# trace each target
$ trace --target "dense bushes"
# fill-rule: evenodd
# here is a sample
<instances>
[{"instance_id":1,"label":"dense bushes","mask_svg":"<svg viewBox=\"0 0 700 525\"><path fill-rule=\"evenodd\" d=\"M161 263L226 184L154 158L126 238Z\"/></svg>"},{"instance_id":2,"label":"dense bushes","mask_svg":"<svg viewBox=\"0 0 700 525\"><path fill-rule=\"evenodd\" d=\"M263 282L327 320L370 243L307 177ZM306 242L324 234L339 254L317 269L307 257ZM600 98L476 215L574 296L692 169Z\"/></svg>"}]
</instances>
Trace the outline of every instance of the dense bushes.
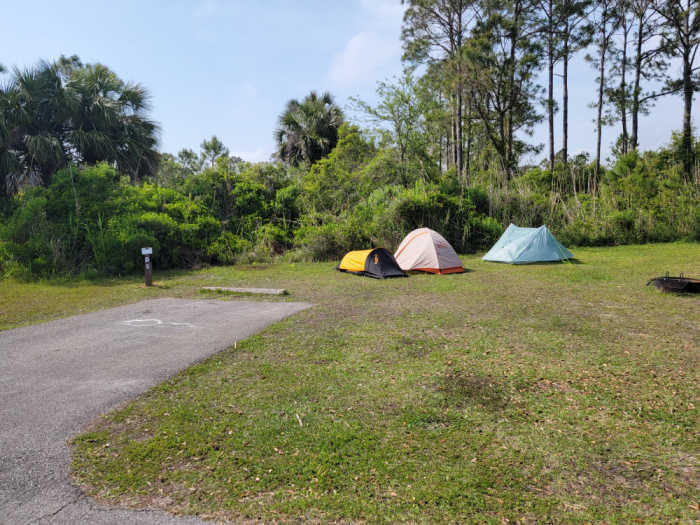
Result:
<instances>
[{"instance_id":1,"label":"dense bushes","mask_svg":"<svg viewBox=\"0 0 700 525\"><path fill-rule=\"evenodd\" d=\"M359 128L345 124L340 130L338 145L329 156L315 164L303 180L302 206L305 212L300 218L300 226L295 235L295 243L302 257L317 260L339 258L343 253L361 246L375 246L396 247L406 233L418 227L429 227L439 231L462 253L489 246L502 231L502 226L488 216L488 196L476 187L465 191L456 180L453 173L448 171L440 182L427 182L416 173L402 169L400 160L392 149L377 149L372 141L364 137Z\"/></svg>"},{"instance_id":2,"label":"dense bushes","mask_svg":"<svg viewBox=\"0 0 700 525\"><path fill-rule=\"evenodd\" d=\"M597 182L590 180L593 172L584 155L576 158L567 175L559 164L553 177L546 169L534 168L504 188L495 188L491 200L492 214L503 224L510 222L523 225L547 224L566 245L606 245L698 239L697 213L700 208L700 172L696 172L694 181L683 178L681 165L673 161L673 143L670 148L640 154L635 151L620 156L610 168L602 170L601 180Z\"/></svg>"},{"instance_id":3,"label":"dense bushes","mask_svg":"<svg viewBox=\"0 0 700 525\"><path fill-rule=\"evenodd\" d=\"M80 271L104 274L132 272L142 266L140 247L153 246L156 264L161 268L189 266L198 261L217 262L230 262L230 258L219 258L219 252L224 253L228 240L223 234L221 223L202 206L190 201L180 193L171 189L159 188L147 183L136 186L121 178L115 170L105 165L83 169L69 168L59 171L48 188L34 187L16 199L13 212L0 231L5 255L2 262L4 271L27 271L34 274L45 274ZM211 253L210 245L221 246Z\"/></svg>"},{"instance_id":4,"label":"dense bushes","mask_svg":"<svg viewBox=\"0 0 700 525\"><path fill-rule=\"evenodd\" d=\"M394 148L378 146L357 127L345 124L340 130L337 148L306 171L271 163L252 165L226 155L206 164L189 151L186 163L166 156L163 170L152 182L132 183L109 166L69 167L56 173L48 187L32 187L3 204L4 219L0 231L0 270L5 274L29 273L37 275L71 272L108 275L139 271L143 264L139 248L152 245L156 268L190 267L202 263L229 264L241 261L268 260L284 254L290 259L335 260L348 250L376 246L394 249L409 230L426 226L441 232L461 254L490 247L510 222L528 227L546 223L566 245L602 245L700 239L700 177L688 182L668 151L626 154L602 174L592 191L591 167L584 155L573 160L570 174L558 166L554 174L537 167L504 184L497 172L481 173L468 187L450 171L426 177L426 171L404 164Z\"/></svg>"},{"instance_id":5,"label":"dense bushes","mask_svg":"<svg viewBox=\"0 0 700 525\"><path fill-rule=\"evenodd\" d=\"M412 188L392 187L376 190L365 200L347 212L337 216L327 213L306 218L302 222L302 227L296 232L296 244L301 248L303 257L318 260L338 258L347 251L362 246L384 246L394 249L409 231L421 227L429 227L441 232L460 253L467 253L490 246L504 230L498 221L478 211L470 197L441 193L436 186L417 183Z\"/></svg>"}]
</instances>

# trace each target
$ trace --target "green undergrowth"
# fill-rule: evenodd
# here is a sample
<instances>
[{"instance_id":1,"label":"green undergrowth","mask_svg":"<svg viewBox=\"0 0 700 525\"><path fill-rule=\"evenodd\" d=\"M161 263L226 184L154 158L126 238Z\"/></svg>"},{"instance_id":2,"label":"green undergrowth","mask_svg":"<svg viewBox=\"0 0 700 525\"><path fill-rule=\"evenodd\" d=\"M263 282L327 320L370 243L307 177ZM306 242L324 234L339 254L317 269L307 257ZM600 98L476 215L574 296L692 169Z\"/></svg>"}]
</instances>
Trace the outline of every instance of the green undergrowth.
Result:
<instances>
[{"instance_id":1,"label":"green undergrowth","mask_svg":"<svg viewBox=\"0 0 700 525\"><path fill-rule=\"evenodd\" d=\"M120 409L102 417L74 441L74 480L89 494L106 503L153 508L223 520L383 522L590 523L690 523L699 518L698 359L700 352L700 298L665 294L645 285L649 278L667 273L700 274L700 244L668 244L575 250L579 263L517 266L484 263L477 257L465 257L466 274L377 281L335 272L331 263L221 268L164 276L161 289L142 291L134 281L73 284L80 292L66 300L66 312L143 298L146 294L201 297L200 285L284 287L291 292L287 300L311 301L314 307L289 318L166 381ZM65 285L0 283L0 290L16 289L20 297L2 303L7 312L33 292L59 295ZM32 318L53 317L56 311L48 309ZM14 323L27 322L16 314Z\"/></svg>"}]
</instances>

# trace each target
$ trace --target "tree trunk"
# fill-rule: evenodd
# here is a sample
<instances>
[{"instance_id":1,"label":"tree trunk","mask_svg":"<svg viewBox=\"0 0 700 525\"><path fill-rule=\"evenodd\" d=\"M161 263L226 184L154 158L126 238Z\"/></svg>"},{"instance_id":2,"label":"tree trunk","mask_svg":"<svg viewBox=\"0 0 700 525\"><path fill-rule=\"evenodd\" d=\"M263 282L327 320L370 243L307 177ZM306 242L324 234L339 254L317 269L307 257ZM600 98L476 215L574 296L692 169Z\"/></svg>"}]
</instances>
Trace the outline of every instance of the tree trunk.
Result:
<instances>
[{"instance_id":1,"label":"tree trunk","mask_svg":"<svg viewBox=\"0 0 700 525\"><path fill-rule=\"evenodd\" d=\"M470 169L471 167L471 161L470 163L471 155L472 129L472 105L473 93L468 102L467 127L466 157L466 185L469 186L471 177Z\"/></svg>"},{"instance_id":2,"label":"tree trunk","mask_svg":"<svg viewBox=\"0 0 700 525\"><path fill-rule=\"evenodd\" d=\"M597 113L596 130L597 134L596 157L593 188L596 188L598 182L601 162L600 161L602 134L602 122L603 100L605 80L605 59L607 52L607 42L605 32L605 23L603 29L603 41L601 44L601 51L599 75L600 74L599 83Z\"/></svg>"},{"instance_id":3,"label":"tree trunk","mask_svg":"<svg viewBox=\"0 0 700 525\"><path fill-rule=\"evenodd\" d=\"M500 141L499 147L496 148L498 153L501 158L502 168L507 173L507 162L506 139L506 131L505 114L501 111L499 111L498 116L498 121L499 135Z\"/></svg>"},{"instance_id":4,"label":"tree trunk","mask_svg":"<svg viewBox=\"0 0 700 525\"><path fill-rule=\"evenodd\" d=\"M450 98L450 131L447 140L447 169L450 169L450 167L455 165L455 151L454 147L455 135L458 132L455 128L455 113L451 96Z\"/></svg>"},{"instance_id":5,"label":"tree trunk","mask_svg":"<svg viewBox=\"0 0 700 525\"><path fill-rule=\"evenodd\" d=\"M463 151L462 128L463 125L462 120L462 88L461 79L457 83L457 89L456 93L457 97L456 110L457 113L456 118L456 134L455 141L456 153L455 157L456 169L458 178L463 177ZM457 75L461 75L460 70Z\"/></svg>"},{"instance_id":6,"label":"tree trunk","mask_svg":"<svg viewBox=\"0 0 700 525\"><path fill-rule=\"evenodd\" d=\"M683 127L682 145L683 147L683 163L685 175L688 181L692 180L692 172L694 161L692 143L692 133L691 122L693 93L692 70L690 55L690 48L686 47L683 54L683 82L684 104Z\"/></svg>"},{"instance_id":7,"label":"tree trunk","mask_svg":"<svg viewBox=\"0 0 700 525\"><path fill-rule=\"evenodd\" d=\"M516 13L514 17L512 33L511 32L509 90L509 97L507 121L506 156L506 175L507 181L510 181L512 174L514 161L513 156L513 114L515 106L515 76L516 48L519 35L518 32L519 27L520 3L516 1Z\"/></svg>"},{"instance_id":8,"label":"tree trunk","mask_svg":"<svg viewBox=\"0 0 700 525\"><path fill-rule=\"evenodd\" d=\"M456 110L457 109L453 108L453 116L452 147L452 166L455 167L457 166L457 134L458 126L456 118Z\"/></svg>"},{"instance_id":9,"label":"tree trunk","mask_svg":"<svg viewBox=\"0 0 700 525\"><path fill-rule=\"evenodd\" d=\"M623 27L623 42L620 90L620 106L622 130L622 151L625 155L628 151L628 145L629 139L627 121L627 104L626 81L626 72L628 33L629 32L627 20L628 19L624 18ZM626 17L625 12L621 16Z\"/></svg>"},{"instance_id":10,"label":"tree trunk","mask_svg":"<svg viewBox=\"0 0 700 525\"><path fill-rule=\"evenodd\" d=\"M555 155L554 146L554 112L553 89L553 74L554 64L552 44L550 40L549 46L548 55L548 104L549 130L549 166L550 172L554 172Z\"/></svg>"},{"instance_id":11,"label":"tree trunk","mask_svg":"<svg viewBox=\"0 0 700 525\"><path fill-rule=\"evenodd\" d=\"M640 106L640 96L641 92L640 87L641 76L642 58L643 28L643 14L640 14L639 21L636 48L633 97L632 104L632 133L630 143L632 149L637 151L638 145L638 122Z\"/></svg>"},{"instance_id":12,"label":"tree trunk","mask_svg":"<svg viewBox=\"0 0 700 525\"><path fill-rule=\"evenodd\" d=\"M569 50L568 34L569 28L568 19L566 23L564 48L562 57L563 65L563 89L562 112L563 127L562 132L562 155L564 167L566 170L568 167L568 72Z\"/></svg>"},{"instance_id":13,"label":"tree trunk","mask_svg":"<svg viewBox=\"0 0 700 525\"><path fill-rule=\"evenodd\" d=\"M460 178L463 176L463 124L462 118L463 114L462 101L462 76L463 72L462 67L462 50L463 22L462 18L463 12L462 10L463 6L461 0L457 4L457 31L455 32L456 42L455 50L457 57L457 83L456 87L457 91L457 146L458 150L457 159L457 173Z\"/></svg>"},{"instance_id":14,"label":"tree trunk","mask_svg":"<svg viewBox=\"0 0 700 525\"><path fill-rule=\"evenodd\" d=\"M552 26L553 20L553 0L549 0L549 19L547 40L548 66L548 96L547 105L549 124L549 169L553 175L554 169L555 158L554 143L554 97L553 92L554 70L554 48L553 35L554 31Z\"/></svg>"}]
</instances>

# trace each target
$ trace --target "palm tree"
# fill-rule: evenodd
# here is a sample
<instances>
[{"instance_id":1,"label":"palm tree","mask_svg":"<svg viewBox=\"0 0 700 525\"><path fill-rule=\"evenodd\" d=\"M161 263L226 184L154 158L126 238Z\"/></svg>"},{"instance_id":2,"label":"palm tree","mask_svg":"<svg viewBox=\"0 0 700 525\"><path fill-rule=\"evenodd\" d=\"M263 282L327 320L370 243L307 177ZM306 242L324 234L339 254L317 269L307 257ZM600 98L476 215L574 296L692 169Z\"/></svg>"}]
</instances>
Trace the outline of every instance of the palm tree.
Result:
<instances>
[{"instance_id":1,"label":"palm tree","mask_svg":"<svg viewBox=\"0 0 700 525\"><path fill-rule=\"evenodd\" d=\"M0 200L5 199L7 195L6 173L13 171L13 164L14 158L7 153L9 140L9 128L7 118L7 110L8 106L7 97L8 88L0 83ZM0 63L0 73L4 73L6 70Z\"/></svg>"},{"instance_id":2,"label":"palm tree","mask_svg":"<svg viewBox=\"0 0 700 525\"><path fill-rule=\"evenodd\" d=\"M0 106L2 110L3 140L0 144L0 167L5 183L15 187L25 180L36 181L47 183L53 173L65 164L66 151L64 149L64 123L68 117L60 79L47 63L41 62L37 68L24 70L14 69L13 78L0 91Z\"/></svg>"},{"instance_id":3,"label":"palm tree","mask_svg":"<svg viewBox=\"0 0 700 525\"><path fill-rule=\"evenodd\" d=\"M124 82L113 72L101 64L87 65L71 71L66 83L66 91L71 109L71 128L68 134L68 139L78 153L76 161L91 164L101 161L115 162L119 171L137 179L155 172L158 160L157 145L158 126L146 117L145 113L149 109L147 92L141 85Z\"/></svg>"},{"instance_id":4,"label":"palm tree","mask_svg":"<svg viewBox=\"0 0 700 525\"><path fill-rule=\"evenodd\" d=\"M136 179L155 172L159 155L156 150L158 126L145 115L148 108L148 94L141 86L124 82L102 64L83 65L75 55L69 58L63 57L55 63L40 62L38 66L24 70L14 69L10 81L0 87L0 194L9 194L24 182L48 185L54 173L70 163L89 164L105 161L115 164L119 171Z\"/></svg>"},{"instance_id":5,"label":"palm tree","mask_svg":"<svg viewBox=\"0 0 700 525\"><path fill-rule=\"evenodd\" d=\"M294 98L287 103L285 110L279 117L279 127L275 132L275 138L278 148L277 155L283 162L294 166L303 165L308 167L318 160L329 154L336 145L338 140L338 130L344 120L342 111L334 102L332 96L328 93L323 93L320 97L313 91L300 102Z\"/></svg>"}]
</instances>

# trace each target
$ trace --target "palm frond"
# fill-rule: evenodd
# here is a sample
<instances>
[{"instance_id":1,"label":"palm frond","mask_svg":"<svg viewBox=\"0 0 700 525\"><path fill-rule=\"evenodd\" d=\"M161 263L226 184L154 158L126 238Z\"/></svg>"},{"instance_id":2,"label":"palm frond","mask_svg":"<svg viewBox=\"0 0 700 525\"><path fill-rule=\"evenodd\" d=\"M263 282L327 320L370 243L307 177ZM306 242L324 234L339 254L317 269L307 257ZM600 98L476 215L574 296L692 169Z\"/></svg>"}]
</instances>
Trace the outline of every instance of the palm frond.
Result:
<instances>
[{"instance_id":1,"label":"palm frond","mask_svg":"<svg viewBox=\"0 0 700 525\"><path fill-rule=\"evenodd\" d=\"M148 118L149 98L147 90L138 84L123 82L113 71L101 64L82 64L77 56L68 57L62 56L56 63L40 62L37 66L23 69L14 68L8 82L0 86L0 184L10 185L10 180L33 179L39 174L43 183L47 183L55 171L72 160L81 163L112 162L122 171L135 179L151 173L156 169L158 158L157 147L159 132L159 126Z\"/></svg>"},{"instance_id":2,"label":"palm frond","mask_svg":"<svg viewBox=\"0 0 700 525\"><path fill-rule=\"evenodd\" d=\"M278 146L277 157L291 165L305 164L309 166L330 152L335 146L337 142L337 131L343 122L343 114L339 107L335 104L331 95L325 91L320 97L315 91L312 91L300 102L295 99L288 101L284 111L279 118L279 127L275 130L274 137Z\"/></svg>"}]
</instances>

